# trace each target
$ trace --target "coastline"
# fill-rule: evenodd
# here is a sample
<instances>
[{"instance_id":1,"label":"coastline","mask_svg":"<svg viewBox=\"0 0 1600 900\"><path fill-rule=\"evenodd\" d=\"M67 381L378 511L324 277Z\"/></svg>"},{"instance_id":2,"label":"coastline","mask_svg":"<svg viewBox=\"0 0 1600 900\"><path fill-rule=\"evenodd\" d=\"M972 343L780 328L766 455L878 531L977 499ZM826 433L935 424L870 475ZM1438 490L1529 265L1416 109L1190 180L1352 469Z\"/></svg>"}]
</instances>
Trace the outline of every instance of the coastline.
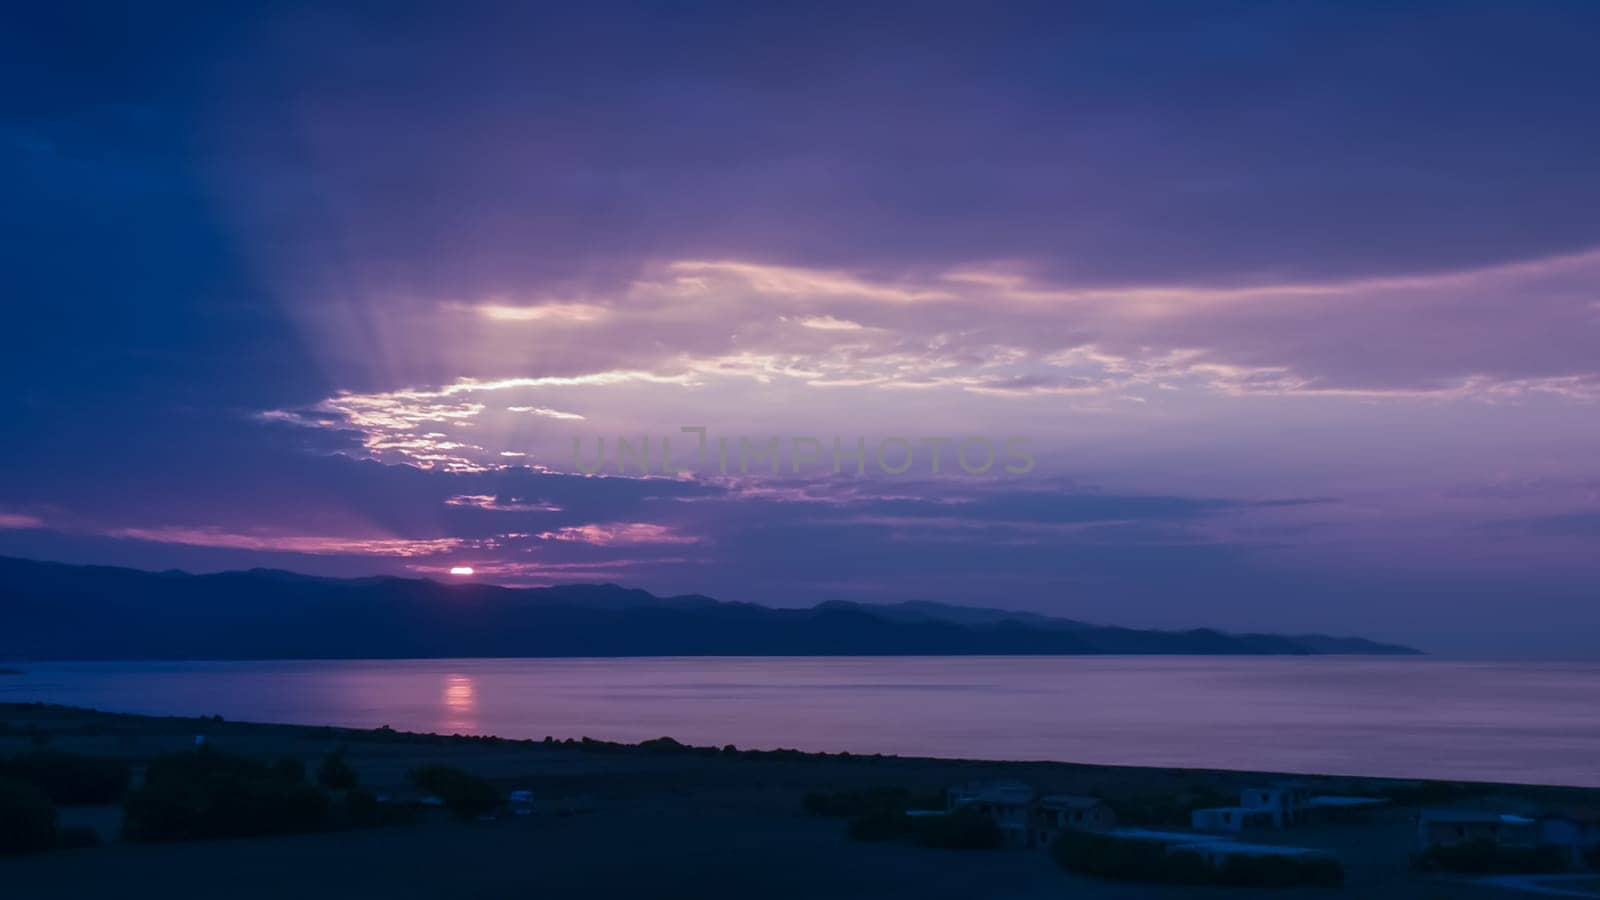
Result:
<instances>
[{"instance_id":1,"label":"coastline","mask_svg":"<svg viewBox=\"0 0 1600 900\"><path fill-rule=\"evenodd\" d=\"M156 715L220 714L243 721L498 735L506 738L593 737L628 743L670 735L683 743L978 760L1061 761L1150 768L1302 773L1374 778L1600 787L1600 772L1589 749L1600 747L1600 729L1588 717L1585 696L1600 688L1600 666L1464 662L1427 658L1003 657L731 658L36 664L23 675L0 680L0 698Z\"/></svg>"},{"instance_id":2,"label":"coastline","mask_svg":"<svg viewBox=\"0 0 1600 900\"><path fill-rule=\"evenodd\" d=\"M815 765L867 766L879 771L913 774L969 774L973 779L1035 778L1082 790L1084 785L1105 786L1129 781L1157 782L1172 779L1223 785L1258 783L1269 778L1307 781L1329 790L1350 792L1424 789L1430 786L1448 786L1460 796L1513 795L1550 802L1573 796L1600 806L1600 787L1438 778L1406 778L1262 769L1233 769L1041 760L958 758L883 753L809 751L784 747L776 749L738 748L735 744L697 746L681 743L669 735L635 743L597 739L579 734L541 738L509 738L490 734L444 734L381 727L376 728L228 720L218 715L171 716L109 711L46 702L0 702L0 752L22 740L59 746L85 744L106 754L137 760L162 749L192 747L195 735L212 741L229 739L269 749L280 744L286 752L311 751L329 744L408 747L424 752L451 748L576 755L579 757L679 758L704 761L780 761ZM122 746L128 753L104 753Z\"/></svg>"},{"instance_id":3,"label":"coastline","mask_svg":"<svg viewBox=\"0 0 1600 900\"><path fill-rule=\"evenodd\" d=\"M955 785L1004 780L1025 782L1044 791L1102 796L1130 826L1172 828L1186 805L1211 805L1231 791L1280 777L1278 773L683 746L667 738L630 744L572 738L526 740L371 729L239 722L204 716L146 716L37 703L0 703L0 756L41 749L117 757L139 769L155 756L194 750L197 736L222 751L264 760L293 759L310 768L340 746L365 785L380 793L405 790L409 772L422 765L451 765L490 780L500 791L532 790L539 813L489 822L437 823L301 835L158 844L111 843L0 861L8 897L169 896L190 893L193 883L226 885L228 897L282 898L523 896L536 887L555 895L621 896L649 888L654 896L721 898L1011 897L1020 900L1070 895L1091 900L1233 896L1217 889L1109 881L1060 871L1047 854L1029 849L964 852L849 839L844 821L803 812L808 793L900 789L931 797ZM1345 893L1365 899L1502 897L1498 889L1415 872L1410 867L1417 809L1447 804L1534 807L1600 805L1600 789L1324 776L1294 776L1320 792L1377 793L1393 801L1383 818L1360 825L1330 825L1266 833L1251 840L1326 848L1349 868Z\"/></svg>"}]
</instances>

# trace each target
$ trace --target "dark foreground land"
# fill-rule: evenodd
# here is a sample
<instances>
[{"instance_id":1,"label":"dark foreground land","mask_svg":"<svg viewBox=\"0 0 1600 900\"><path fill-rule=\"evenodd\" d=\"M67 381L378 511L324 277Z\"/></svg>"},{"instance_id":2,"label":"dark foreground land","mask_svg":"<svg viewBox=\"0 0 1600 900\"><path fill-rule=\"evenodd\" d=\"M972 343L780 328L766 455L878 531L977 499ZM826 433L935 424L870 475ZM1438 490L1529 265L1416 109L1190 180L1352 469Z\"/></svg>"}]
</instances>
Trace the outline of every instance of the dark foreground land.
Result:
<instances>
[{"instance_id":1,"label":"dark foreground land","mask_svg":"<svg viewBox=\"0 0 1600 900\"><path fill-rule=\"evenodd\" d=\"M114 757L139 765L157 755L192 748L198 733L213 747L264 758L294 757L311 766L340 744L365 784L379 791L406 789L407 773L422 764L445 763L491 779L502 789L531 789L538 795L535 814L463 823L445 822L283 837L154 844L120 843L0 860L0 896L10 900L93 897L279 898L436 897L868 898L1120 898L1306 896L1438 899L1518 896L1501 888L1411 872L1412 813L1419 802L1597 805L1597 791L1322 778L1330 791L1387 792L1401 802L1377 821L1270 832L1247 839L1330 849L1346 863L1347 883L1341 888L1280 890L1177 887L1107 881L1065 874L1043 852L1026 850L958 851L851 841L842 820L805 815L804 794L892 786L930 792L974 780L1018 779L1051 791L1098 794L1158 826L1174 798L1228 792L1264 779L1257 774L1032 763L1004 763L616 745L599 742L537 742L119 715L43 705L0 704L0 757L40 747ZM64 808L62 822L95 823L114 839L118 812L109 808Z\"/></svg>"}]
</instances>

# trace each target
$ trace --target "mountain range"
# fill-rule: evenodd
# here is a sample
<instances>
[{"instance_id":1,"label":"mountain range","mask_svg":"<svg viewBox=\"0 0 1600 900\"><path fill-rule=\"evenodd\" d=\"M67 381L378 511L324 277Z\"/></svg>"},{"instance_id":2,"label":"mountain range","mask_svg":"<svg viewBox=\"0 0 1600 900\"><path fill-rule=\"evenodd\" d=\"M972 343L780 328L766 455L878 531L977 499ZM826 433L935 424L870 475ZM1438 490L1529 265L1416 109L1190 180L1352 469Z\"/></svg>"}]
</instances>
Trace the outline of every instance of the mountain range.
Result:
<instances>
[{"instance_id":1,"label":"mountain range","mask_svg":"<svg viewBox=\"0 0 1600 900\"><path fill-rule=\"evenodd\" d=\"M1349 637L1225 633L1209 629L1158 631L1105 626L1031 613L918 601L879 605L830 600L805 609L780 609L695 595L661 597L608 583L522 588L399 577L328 578L264 569L203 575L62 564L0 557L0 659L27 660L693 656L1068 654L1416 654L1413 648Z\"/></svg>"}]
</instances>

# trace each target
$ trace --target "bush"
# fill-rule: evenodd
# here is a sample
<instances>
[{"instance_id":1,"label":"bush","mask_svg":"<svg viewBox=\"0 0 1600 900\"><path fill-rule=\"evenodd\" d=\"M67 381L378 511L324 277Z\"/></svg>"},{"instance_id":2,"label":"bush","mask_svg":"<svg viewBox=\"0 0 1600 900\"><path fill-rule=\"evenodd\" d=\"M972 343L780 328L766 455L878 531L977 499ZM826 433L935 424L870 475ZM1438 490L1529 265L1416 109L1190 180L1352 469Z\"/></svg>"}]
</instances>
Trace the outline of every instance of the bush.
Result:
<instances>
[{"instance_id":1,"label":"bush","mask_svg":"<svg viewBox=\"0 0 1600 900\"><path fill-rule=\"evenodd\" d=\"M1094 833L1066 831L1052 847L1052 856L1062 868L1075 873L1139 882L1260 887L1337 886L1344 882L1344 868L1338 860L1326 857L1232 856L1220 866L1211 866L1196 850L1171 849L1159 842L1132 840Z\"/></svg>"},{"instance_id":2,"label":"bush","mask_svg":"<svg viewBox=\"0 0 1600 900\"><path fill-rule=\"evenodd\" d=\"M304 764L298 760L291 758L281 758L271 764L274 774L287 782L306 782L306 770Z\"/></svg>"},{"instance_id":3,"label":"bush","mask_svg":"<svg viewBox=\"0 0 1600 900\"><path fill-rule=\"evenodd\" d=\"M896 787L879 787L856 791L822 792L808 792L803 798L803 807L808 814L849 818L886 813L901 814L910 807L913 797L907 789Z\"/></svg>"},{"instance_id":4,"label":"bush","mask_svg":"<svg viewBox=\"0 0 1600 900\"><path fill-rule=\"evenodd\" d=\"M960 809L946 815L916 817L904 820L912 823L917 843L922 846L944 849L971 850L994 849L1002 844L1001 829L988 817L971 809Z\"/></svg>"},{"instance_id":5,"label":"bush","mask_svg":"<svg viewBox=\"0 0 1600 900\"><path fill-rule=\"evenodd\" d=\"M360 828L375 827L383 823L384 816L382 806L372 792L361 788L351 788L344 793L344 809L346 821L351 827Z\"/></svg>"},{"instance_id":6,"label":"bush","mask_svg":"<svg viewBox=\"0 0 1600 900\"><path fill-rule=\"evenodd\" d=\"M13 855L42 851L51 847L56 840L56 813L47 795L33 784L12 780L0 780L0 856Z\"/></svg>"},{"instance_id":7,"label":"bush","mask_svg":"<svg viewBox=\"0 0 1600 900\"><path fill-rule=\"evenodd\" d=\"M359 786L359 779L357 773L345 760L345 747L339 747L325 756L318 768L316 777L319 784L331 790L353 790Z\"/></svg>"},{"instance_id":8,"label":"bush","mask_svg":"<svg viewBox=\"0 0 1600 900\"><path fill-rule=\"evenodd\" d=\"M1532 847L1505 847L1485 839L1446 846L1435 846L1413 857L1413 867L1426 871L1440 871L1465 874L1508 874L1558 872L1566 868L1565 860L1557 848L1548 846Z\"/></svg>"},{"instance_id":9,"label":"bush","mask_svg":"<svg viewBox=\"0 0 1600 900\"><path fill-rule=\"evenodd\" d=\"M1216 883L1232 886L1271 887L1313 886L1337 887L1344 883L1344 867L1336 860L1325 858L1294 858L1274 856L1236 856L1228 858L1216 873Z\"/></svg>"},{"instance_id":10,"label":"bush","mask_svg":"<svg viewBox=\"0 0 1600 900\"><path fill-rule=\"evenodd\" d=\"M457 817L465 821L493 812L502 804L499 792L492 783L485 779L457 768L440 765L431 765L414 770L410 775L411 782L419 789L438 796Z\"/></svg>"},{"instance_id":11,"label":"bush","mask_svg":"<svg viewBox=\"0 0 1600 900\"><path fill-rule=\"evenodd\" d=\"M335 794L333 804L333 818L335 827L357 829L410 825L417 823L419 809L415 805L380 802L376 794L365 788L359 787Z\"/></svg>"},{"instance_id":12,"label":"bush","mask_svg":"<svg viewBox=\"0 0 1600 900\"><path fill-rule=\"evenodd\" d=\"M39 788L57 805L108 803L118 802L124 793L130 778L130 768L126 763L111 758L81 755L54 750L34 750L0 762L0 777L30 783Z\"/></svg>"},{"instance_id":13,"label":"bush","mask_svg":"<svg viewBox=\"0 0 1600 900\"><path fill-rule=\"evenodd\" d=\"M1169 853L1166 846L1152 841L1139 841L1080 831L1065 831L1051 847L1052 856L1063 869L1072 872L1122 880L1198 884L1207 881L1210 869L1197 854L1183 852Z\"/></svg>"},{"instance_id":14,"label":"bush","mask_svg":"<svg viewBox=\"0 0 1600 900\"><path fill-rule=\"evenodd\" d=\"M132 841L163 841L296 833L325 829L330 822L328 794L304 781L303 766L267 763L202 747L198 751L169 754L150 761L144 785L128 793L125 803L124 835Z\"/></svg>"}]
</instances>

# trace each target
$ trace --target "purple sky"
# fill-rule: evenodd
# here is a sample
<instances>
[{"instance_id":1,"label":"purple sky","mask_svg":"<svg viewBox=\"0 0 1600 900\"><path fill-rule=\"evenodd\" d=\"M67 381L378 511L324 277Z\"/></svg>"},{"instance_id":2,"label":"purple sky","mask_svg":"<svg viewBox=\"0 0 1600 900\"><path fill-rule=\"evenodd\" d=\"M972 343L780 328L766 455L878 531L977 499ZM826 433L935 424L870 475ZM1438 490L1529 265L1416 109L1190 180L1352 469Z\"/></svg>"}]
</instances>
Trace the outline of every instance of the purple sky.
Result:
<instances>
[{"instance_id":1,"label":"purple sky","mask_svg":"<svg viewBox=\"0 0 1600 900\"><path fill-rule=\"evenodd\" d=\"M857 10L853 7L609 6L360 13L295 4L148 18L120 9L44 12L0 37L0 252L7 340L0 454L0 554L204 571L262 565L326 574L442 573L462 564L507 585L599 580L772 604L925 599L1025 609L1127 625L1359 633L1448 653L1591 654L1600 643L1600 117L1600 65L1587 42L1600 20L1588 4L1114 4ZM677 461L693 463L689 425L730 441L781 439L782 471L617 474L615 440L671 437ZM831 444L892 439L948 439L937 475L921 443L906 474L832 472ZM961 472L955 442L978 436L1000 450L990 472ZM613 459L600 475L574 469L573 440L590 461L602 437ZM1025 438L1032 470L1004 472L1006 438ZM820 441L822 463L790 467L795 437Z\"/></svg>"}]
</instances>

